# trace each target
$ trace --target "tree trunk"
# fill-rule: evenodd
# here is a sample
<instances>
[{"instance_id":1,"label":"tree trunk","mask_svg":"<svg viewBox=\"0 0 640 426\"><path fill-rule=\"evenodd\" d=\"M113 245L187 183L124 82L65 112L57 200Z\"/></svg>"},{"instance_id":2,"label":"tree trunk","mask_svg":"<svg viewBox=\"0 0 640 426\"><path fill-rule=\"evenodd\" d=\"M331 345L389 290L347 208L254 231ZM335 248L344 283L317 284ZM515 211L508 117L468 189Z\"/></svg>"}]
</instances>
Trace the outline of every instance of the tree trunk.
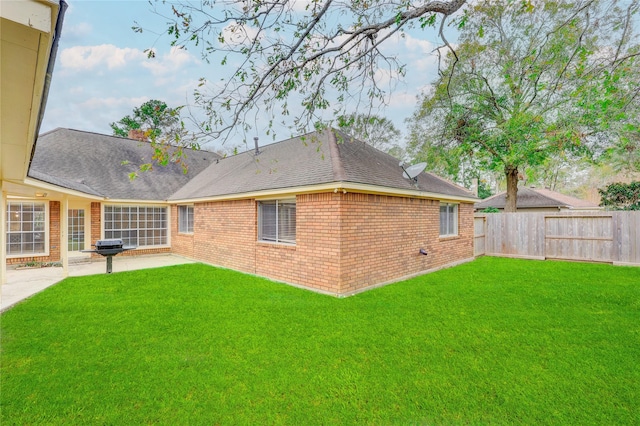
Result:
<instances>
[{"instance_id":1,"label":"tree trunk","mask_svg":"<svg viewBox=\"0 0 640 426\"><path fill-rule=\"evenodd\" d=\"M517 207L518 175L518 168L515 166L505 166L505 174L507 182L507 189L505 203L505 207L504 212L516 212Z\"/></svg>"}]
</instances>

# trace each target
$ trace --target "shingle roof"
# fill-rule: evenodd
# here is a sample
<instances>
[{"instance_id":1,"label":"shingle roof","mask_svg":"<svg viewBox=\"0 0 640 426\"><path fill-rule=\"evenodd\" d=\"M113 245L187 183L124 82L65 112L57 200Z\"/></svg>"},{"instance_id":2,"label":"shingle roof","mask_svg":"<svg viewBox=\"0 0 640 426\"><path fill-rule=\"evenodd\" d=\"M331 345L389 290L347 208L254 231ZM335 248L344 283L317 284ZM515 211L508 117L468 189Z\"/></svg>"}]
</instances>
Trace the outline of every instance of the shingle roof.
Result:
<instances>
[{"instance_id":1,"label":"shingle roof","mask_svg":"<svg viewBox=\"0 0 640 426\"><path fill-rule=\"evenodd\" d=\"M598 208L597 204L566 195L547 189L540 189L534 188L522 187L518 188L517 201L517 208L564 208L575 209ZM502 192L481 201L475 204L474 208L478 210L493 207L500 209L504 209L506 202L506 192Z\"/></svg>"},{"instance_id":2,"label":"shingle roof","mask_svg":"<svg viewBox=\"0 0 640 426\"><path fill-rule=\"evenodd\" d=\"M337 182L349 182L403 190L416 190L440 194L446 196L476 198L471 192L461 187L429 173L422 173L418 176L417 187L409 180L402 177L403 172L397 159L362 142L351 138L337 130L324 130L261 147L258 155L252 150L215 162L170 197L171 200L188 200L305 186Z\"/></svg>"},{"instance_id":3,"label":"shingle roof","mask_svg":"<svg viewBox=\"0 0 640 426\"><path fill-rule=\"evenodd\" d=\"M101 196L113 199L140 200L165 200L176 191L220 156L207 151L186 150L189 172L185 175L180 164L170 164L165 167L155 167L152 173L142 173L134 180L129 179L129 173L138 170L140 165L149 162L153 150L148 143L124 138L68 129L58 128L39 136L28 175L32 178L88 194Z\"/></svg>"}]
</instances>

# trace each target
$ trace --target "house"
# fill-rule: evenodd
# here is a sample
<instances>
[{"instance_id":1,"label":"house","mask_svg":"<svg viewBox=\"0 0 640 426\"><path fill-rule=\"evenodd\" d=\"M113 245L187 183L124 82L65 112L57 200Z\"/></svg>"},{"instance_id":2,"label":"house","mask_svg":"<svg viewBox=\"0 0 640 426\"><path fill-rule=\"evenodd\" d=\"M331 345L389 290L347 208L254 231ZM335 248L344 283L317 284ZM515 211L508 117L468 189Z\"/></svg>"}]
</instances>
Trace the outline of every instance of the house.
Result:
<instances>
[{"instance_id":1,"label":"house","mask_svg":"<svg viewBox=\"0 0 640 426\"><path fill-rule=\"evenodd\" d=\"M9 198L7 202L7 263L17 264L33 259L44 262L58 261L65 258L72 261L90 257L84 250L89 250L96 240L107 238L123 238L127 244L139 247L136 254L170 252L168 220L168 206L165 200L194 176L220 157L211 152L186 150L190 171L185 175L181 165L172 163L165 167L156 167L151 173L142 173L135 179L130 179L129 174L138 170L140 165L149 162L152 151L149 142L68 129L56 129L39 136L30 167L21 189L22 194L33 191L33 197ZM60 236L66 232L68 244L63 244ZM68 223L66 230L59 224Z\"/></svg>"},{"instance_id":2,"label":"house","mask_svg":"<svg viewBox=\"0 0 640 426\"><path fill-rule=\"evenodd\" d=\"M44 111L59 38L67 5L63 0L23 0L3 2L0 9L0 182L2 195L0 203L0 217L6 218L5 207L8 193L19 195L31 195L20 193L20 184L26 175L33 146L37 136ZM6 282L6 264L2 260L0 271L0 282ZM0 258L4 260L6 247L4 243L0 245ZM5 235L5 221L0 219L0 235Z\"/></svg>"},{"instance_id":3,"label":"house","mask_svg":"<svg viewBox=\"0 0 640 426\"><path fill-rule=\"evenodd\" d=\"M32 230L39 226L41 243L22 238L20 245L10 241L7 262L15 263L27 258L54 260L80 254L79 250L102 238L121 238L138 248L125 255L170 252L205 262L336 295L344 295L473 259L473 203L478 200L468 190L428 173L420 173L415 180L403 177L403 170L395 158L334 130L326 130L264 146L225 158L201 151L188 152L189 173L185 176L178 165L157 169L131 181L127 175L147 151L144 142L66 129L58 129L40 136L25 185L35 190L33 198L9 199L9 229L13 229L10 214L21 205L23 231L28 218Z\"/></svg>"},{"instance_id":4,"label":"house","mask_svg":"<svg viewBox=\"0 0 640 426\"><path fill-rule=\"evenodd\" d=\"M518 188L517 201L517 212L548 212L584 210L602 210L597 204L553 191L545 188L525 187ZM474 208L477 212L490 207L496 208L503 212L506 202L506 192L502 192L487 198L475 204Z\"/></svg>"}]
</instances>

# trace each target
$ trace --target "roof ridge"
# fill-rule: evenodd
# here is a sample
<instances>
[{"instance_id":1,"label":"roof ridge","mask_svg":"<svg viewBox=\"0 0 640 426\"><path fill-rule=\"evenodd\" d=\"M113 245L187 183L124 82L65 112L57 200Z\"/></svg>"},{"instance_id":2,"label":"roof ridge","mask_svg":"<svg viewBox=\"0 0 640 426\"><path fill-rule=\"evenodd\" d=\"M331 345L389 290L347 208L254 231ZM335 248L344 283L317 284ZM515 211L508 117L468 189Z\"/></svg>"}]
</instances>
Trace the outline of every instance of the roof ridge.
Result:
<instances>
[{"instance_id":1,"label":"roof ridge","mask_svg":"<svg viewBox=\"0 0 640 426\"><path fill-rule=\"evenodd\" d=\"M329 140L329 148L333 173L336 181L344 181L346 174L342 162L340 155L340 151L337 145L337 139L335 135L334 129L328 129L324 131L329 133L328 142Z\"/></svg>"}]
</instances>

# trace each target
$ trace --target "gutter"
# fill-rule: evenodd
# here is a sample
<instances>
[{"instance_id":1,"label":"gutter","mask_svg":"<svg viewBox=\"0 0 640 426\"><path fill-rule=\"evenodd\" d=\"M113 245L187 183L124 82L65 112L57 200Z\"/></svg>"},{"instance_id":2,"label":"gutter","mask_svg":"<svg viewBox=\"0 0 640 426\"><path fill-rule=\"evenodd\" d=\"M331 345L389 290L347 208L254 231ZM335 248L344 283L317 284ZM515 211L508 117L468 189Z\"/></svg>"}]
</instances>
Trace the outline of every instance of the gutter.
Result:
<instances>
[{"instance_id":1,"label":"gutter","mask_svg":"<svg viewBox=\"0 0 640 426\"><path fill-rule=\"evenodd\" d=\"M38 138L45 111L47 101L53 72L57 54L60 36L61 36L65 13L68 7L68 5L65 0L59 0L59 8L54 33L54 37L47 66L44 85L36 127L35 136L36 140L33 144L29 162L29 169L35 152L37 139Z\"/></svg>"}]
</instances>

